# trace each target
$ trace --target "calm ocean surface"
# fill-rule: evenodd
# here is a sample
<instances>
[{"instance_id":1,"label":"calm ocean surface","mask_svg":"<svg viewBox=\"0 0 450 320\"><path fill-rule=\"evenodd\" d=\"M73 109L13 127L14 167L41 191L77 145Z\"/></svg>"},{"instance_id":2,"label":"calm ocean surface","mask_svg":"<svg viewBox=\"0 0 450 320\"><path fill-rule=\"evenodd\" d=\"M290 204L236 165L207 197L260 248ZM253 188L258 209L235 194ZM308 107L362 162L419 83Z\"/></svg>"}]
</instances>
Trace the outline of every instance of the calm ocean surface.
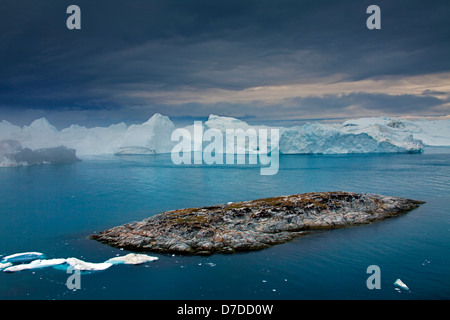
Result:
<instances>
[{"instance_id":1,"label":"calm ocean surface","mask_svg":"<svg viewBox=\"0 0 450 320\"><path fill-rule=\"evenodd\" d=\"M427 203L405 215L369 225L314 233L287 243L260 251L230 255L194 256L178 256L155 254L160 260L139 266L118 265L101 272L81 275L81 290L71 291L65 286L68 275L63 271L49 268L13 273L0 272L0 299L450 299L450 148L428 148L424 154L316 155L297 155L281 156L279 173L273 176L261 176L257 166L173 166L169 155L122 157L91 157L75 164L34 166L18 168L0 168L0 256L29 251L44 252L48 258L77 258L90 262L102 262L114 256L129 253L87 239L90 234L127 222L139 220L166 210L193 207L314 191L344 191L377 193L423 200ZM368 290L366 268L375 264L381 269L381 289ZM396 291L394 281L399 278L409 287L411 291Z\"/></svg>"}]
</instances>

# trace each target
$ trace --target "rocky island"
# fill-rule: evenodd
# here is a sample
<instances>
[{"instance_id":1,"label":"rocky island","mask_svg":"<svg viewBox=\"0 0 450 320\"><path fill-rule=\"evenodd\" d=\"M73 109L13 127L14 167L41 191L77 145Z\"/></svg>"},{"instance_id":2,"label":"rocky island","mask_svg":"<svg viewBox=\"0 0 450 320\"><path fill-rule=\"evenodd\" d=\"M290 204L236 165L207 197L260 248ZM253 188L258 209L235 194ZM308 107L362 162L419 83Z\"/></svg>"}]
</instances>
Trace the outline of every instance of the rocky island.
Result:
<instances>
[{"instance_id":1,"label":"rocky island","mask_svg":"<svg viewBox=\"0 0 450 320\"><path fill-rule=\"evenodd\" d=\"M187 254L233 253L239 251L247 251L261 249L286 242L312 231L362 225L405 213L416 208L424 202L409 199L372 194L343 192L318 192L268 198L206 207L175 210L162 213L138 222L133 222L112 228L90 236L93 239L112 246L131 250Z\"/></svg>"}]
</instances>

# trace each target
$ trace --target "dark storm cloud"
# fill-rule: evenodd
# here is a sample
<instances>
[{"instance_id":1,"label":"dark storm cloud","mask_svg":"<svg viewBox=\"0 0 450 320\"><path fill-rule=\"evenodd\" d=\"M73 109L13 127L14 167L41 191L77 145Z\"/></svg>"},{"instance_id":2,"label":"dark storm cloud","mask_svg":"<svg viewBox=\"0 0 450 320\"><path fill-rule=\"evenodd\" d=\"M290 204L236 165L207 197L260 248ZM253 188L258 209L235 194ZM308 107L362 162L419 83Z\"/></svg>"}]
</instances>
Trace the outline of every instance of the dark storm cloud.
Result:
<instances>
[{"instance_id":1,"label":"dark storm cloud","mask_svg":"<svg viewBox=\"0 0 450 320\"><path fill-rule=\"evenodd\" d=\"M108 113L114 118L148 116L155 112L177 116L197 115L202 116L206 112L233 115L245 114L263 119L266 107L257 107L252 103L199 103L187 101L176 104L152 98L160 93L176 97L179 91L190 91L201 95L204 90L226 90L239 91L256 87L290 85L336 75L340 81L355 81L390 76L403 77L446 72L450 72L450 27L448 21L450 6L447 1L375 1L382 9L382 30L369 31L366 27L366 9L373 1L228 0L224 1L190 0L75 1L55 0L3 0L0 4L0 119L15 111L28 110L52 111L53 113L89 111L97 116ZM326 117L329 110L346 108L351 105L360 105L386 113L404 113L407 105L414 105L413 111L427 112L442 100L433 97L412 97L406 93L385 101L382 95L366 100L367 96L356 94L343 96L313 97L299 96L297 100L312 105ZM69 31L65 25L68 16L65 12L70 3L79 5L82 12L82 29ZM284 105L277 104L280 111L278 118L291 117L293 100L289 98Z\"/></svg>"}]
</instances>

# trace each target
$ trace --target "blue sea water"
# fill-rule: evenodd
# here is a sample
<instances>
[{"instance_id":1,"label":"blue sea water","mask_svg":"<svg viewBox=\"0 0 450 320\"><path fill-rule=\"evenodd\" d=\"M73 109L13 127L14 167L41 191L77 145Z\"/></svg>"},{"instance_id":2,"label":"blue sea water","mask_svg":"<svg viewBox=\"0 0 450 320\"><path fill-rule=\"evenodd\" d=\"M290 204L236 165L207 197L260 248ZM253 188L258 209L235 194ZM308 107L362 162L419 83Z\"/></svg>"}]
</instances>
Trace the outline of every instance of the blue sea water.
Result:
<instances>
[{"instance_id":1,"label":"blue sea water","mask_svg":"<svg viewBox=\"0 0 450 320\"><path fill-rule=\"evenodd\" d=\"M159 260L138 266L118 265L101 272L81 275L81 289L74 291L67 288L66 281L70 274L51 268L13 273L0 272L0 299L262 299L450 299L450 208L450 148L427 148L424 154L306 155L281 155L278 175L262 176L258 166L227 165L217 166L200 165L182 166L173 165L169 155L88 157L74 164L33 166L16 168L0 168L0 255L31 251L44 252L49 259L73 257L90 262L102 262L112 257L129 253L88 239L90 234L121 224L142 219L167 210L202 206L314 191L344 191L377 193L426 201L423 205L408 214L364 226L317 232L265 250L230 255L188 256L154 254ZM381 277L381 289L368 289L366 285L369 265L379 265ZM400 278L411 290L395 290L394 281Z\"/></svg>"}]
</instances>

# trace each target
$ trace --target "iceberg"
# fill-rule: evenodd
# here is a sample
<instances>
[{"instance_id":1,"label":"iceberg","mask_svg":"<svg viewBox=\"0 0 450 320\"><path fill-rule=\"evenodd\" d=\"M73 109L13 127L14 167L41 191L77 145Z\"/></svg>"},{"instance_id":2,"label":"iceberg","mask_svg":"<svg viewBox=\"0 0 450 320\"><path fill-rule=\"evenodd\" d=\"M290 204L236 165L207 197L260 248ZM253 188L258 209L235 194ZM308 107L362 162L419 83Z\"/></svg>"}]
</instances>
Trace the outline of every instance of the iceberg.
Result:
<instances>
[{"instance_id":1,"label":"iceberg","mask_svg":"<svg viewBox=\"0 0 450 320\"><path fill-rule=\"evenodd\" d=\"M33 150L28 148L22 149L21 142L14 140L2 140L0 143L0 166L13 166L30 165L50 163L66 163L80 161L76 156L76 151L63 146Z\"/></svg>"},{"instance_id":2,"label":"iceberg","mask_svg":"<svg viewBox=\"0 0 450 320\"><path fill-rule=\"evenodd\" d=\"M373 128L369 131L360 131L344 125L315 123L289 128L282 131L280 141L280 152L284 154L338 154L361 153L417 153L422 151L424 146L420 140L415 140L410 136L390 135L384 131L382 127Z\"/></svg>"},{"instance_id":3,"label":"iceberg","mask_svg":"<svg viewBox=\"0 0 450 320\"><path fill-rule=\"evenodd\" d=\"M76 150L78 156L94 155L113 154L119 150L123 137L127 129L126 123L120 123L118 124L114 124L108 127L101 127L87 128L83 126L73 125L60 131L58 138L59 138L58 143Z\"/></svg>"},{"instance_id":4,"label":"iceberg","mask_svg":"<svg viewBox=\"0 0 450 320\"><path fill-rule=\"evenodd\" d=\"M136 265L145 263L158 260L158 258L156 257L150 256L143 254L137 254L131 253L124 256L120 256L112 258L104 262L106 263L119 264L131 264Z\"/></svg>"},{"instance_id":5,"label":"iceberg","mask_svg":"<svg viewBox=\"0 0 450 320\"><path fill-rule=\"evenodd\" d=\"M262 129L280 129L279 151L283 154L336 154L359 153L411 153L422 152L424 145L420 140L414 138L410 132L401 132L401 129L395 130L388 126L388 120L385 124L378 123L379 118L369 119L364 123L365 127L356 123L346 123L342 124L336 123L308 123L304 125L287 128L283 127L252 126L241 120L229 117L222 117L215 115L211 115L205 125L206 129L216 129L220 131L224 134L227 129L241 129L244 131L251 129L257 130ZM235 149L237 153L244 151ZM244 150L245 153L251 150Z\"/></svg>"},{"instance_id":6,"label":"iceberg","mask_svg":"<svg viewBox=\"0 0 450 320\"><path fill-rule=\"evenodd\" d=\"M5 139L1 137L9 137L9 139L11 139L15 140L22 135L22 128L18 126L14 125L9 122L5 120L4 120L0 122L0 135L1 139Z\"/></svg>"},{"instance_id":7,"label":"iceberg","mask_svg":"<svg viewBox=\"0 0 450 320\"><path fill-rule=\"evenodd\" d=\"M410 289L399 279L398 279L394 282L394 286L395 285L401 288L401 289L408 290Z\"/></svg>"},{"instance_id":8,"label":"iceberg","mask_svg":"<svg viewBox=\"0 0 450 320\"><path fill-rule=\"evenodd\" d=\"M112 266L120 264L133 265L137 265L158 260L157 257L141 254L130 253L124 256L117 256L109 259L104 262L97 263L87 262L73 257L65 259L66 258L42 259L46 256L39 252L25 252L7 256L2 259L0 263L0 271L7 273L13 273L22 271L52 267L56 269L66 271L70 266L75 270L88 273L92 272L101 271L108 269Z\"/></svg>"},{"instance_id":9,"label":"iceberg","mask_svg":"<svg viewBox=\"0 0 450 320\"><path fill-rule=\"evenodd\" d=\"M58 259L40 260L38 259L26 264L20 264L8 267L2 271L7 273L23 271L27 270L38 269L52 266L59 265L66 263L66 259Z\"/></svg>"},{"instance_id":10,"label":"iceberg","mask_svg":"<svg viewBox=\"0 0 450 320\"><path fill-rule=\"evenodd\" d=\"M1 140L0 143L0 154L5 154L3 155L10 154L14 154L19 152L22 151L22 147L19 141L10 139L8 140Z\"/></svg>"},{"instance_id":11,"label":"iceberg","mask_svg":"<svg viewBox=\"0 0 450 320\"><path fill-rule=\"evenodd\" d=\"M225 134L227 129L241 129L245 131L249 129L280 129L280 152L286 154L321 154L372 153L415 153L422 152L425 146L450 146L450 119L438 120L408 120L389 117L377 117L348 120L341 123L309 123L300 126L286 127L275 127L251 125L237 118L210 115L204 126L204 130L215 129ZM28 157L40 159L43 154L51 153L59 160L69 156L69 149L78 156L113 155L126 155L170 153L177 142L171 140L172 132L176 129L174 124L168 117L157 113L145 122L128 126L124 123L113 124L108 127L98 127L88 128L74 124L67 128L59 130L44 118L37 119L27 126L21 127L12 124L5 120L0 122L0 166L13 166L28 163L27 159L33 162L53 162L46 160L32 160ZM193 141L193 151L200 151L202 145L208 141ZM183 127L193 138L194 125ZM247 152L251 150L239 150L235 148L235 153ZM60 146L65 146L65 150Z\"/></svg>"},{"instance_id":12,"label":"iceberg","mask_svg":"<svg viewBox=\"0 0 450 320\"><path fill-rule=\"evenodd\" d=\"M261 148L259 144L258 135L260 128L269 131L272 129L279 129L281 128L261 125L250 125L243 121L232 117L223 117L211 114L205 124L205 131L211 129L220 131L223 137L224 153L245 154L257 154ZM272 136L269 132L266 137L265 146L269 153L277 147L276 142L272 143ZM226 130L232 129L237 136L239 129L242 135L247 137L244 144L239 144L233 133L229 138ZM232 147L230 152L228 144ZM250 141L250 136L252 137L252 141ZM194 142L199 145L198 141Z\"/></svg>"},{"instance_id":13,"label":"iceberg","mask_svg":"<svg viewBox=\"0 0 450 320\"><path fill-rule=\"evenodd\" d=\"M374 117L372 118L364 118L346 121L342 125L345 131L354 133L359 132L365 132L378 139L390 139L393 141L402 140L410 136L414 139L421 140L425 146L450 146L450 119L434 120L418 119L420 120L408 120L386 117Z\"/></svg>"},{"instance_id":14,"label":"iceberg","mask_svg":"<svg viewBox=\"0 0 450 320\"><path fill-rule=\"evenodd\" d=\"M59 131L44 118L38 119L34 121L28 126L21 128L10 123L4 120L0 122L0 140L14 140L19 142L23 148L27 148L32 150L54 148L65 146L69 149L76 150L77 155L82 156L122 154L142 154L165 153L170 153L174 144L171 140L171 135L175 127L173 123L168 117L157 113L144 123L135 125L128 126L124 123L113 124L108 127L100 127L88 128L74 124L69 127Z\"/></svg>"},{"instance_id":15,"label":"iceberg","mask_svg":"<svg viewBox=\"0 0 450 320\"><path fill-rule=\"evenodd\" d=\"M65 259L65 261L68 265L73 267L75 270L84 271L101 271L105 270L109 268L114 264L105 262L101 263L94 263L86 262L82 260L75 258L69 258Z\"/></svg>"},{"instance_id":16,"label":"iceberg","mask_svg":"<svg viewBox=\"0 0 450 320\"><path fill-rule=\"evenodd\" d=\"M44 257L44 254L39 252L24 252L22 253L18 253L6 256L2 258L1 263L13 263L11 264L18 263L22 263L29 262L35 260L40 259Z\"/></svg>"},{"instance_id":17,"label":"iceberg","mask_svg":"<svg viewBox=\"0 0 450 320\"><path fill-rule=\"evenodd\" d=\"M158 113L154 115L147 121L140 125L132 125L128 127L119 148L128 148L135 151L144 150L144 154L150 154L146 151L152 150L156 153L170 153L175 144L171 140L172 133L175 129L173 122L166 116L164 116Z\"/></svg>"}]
</instances>

